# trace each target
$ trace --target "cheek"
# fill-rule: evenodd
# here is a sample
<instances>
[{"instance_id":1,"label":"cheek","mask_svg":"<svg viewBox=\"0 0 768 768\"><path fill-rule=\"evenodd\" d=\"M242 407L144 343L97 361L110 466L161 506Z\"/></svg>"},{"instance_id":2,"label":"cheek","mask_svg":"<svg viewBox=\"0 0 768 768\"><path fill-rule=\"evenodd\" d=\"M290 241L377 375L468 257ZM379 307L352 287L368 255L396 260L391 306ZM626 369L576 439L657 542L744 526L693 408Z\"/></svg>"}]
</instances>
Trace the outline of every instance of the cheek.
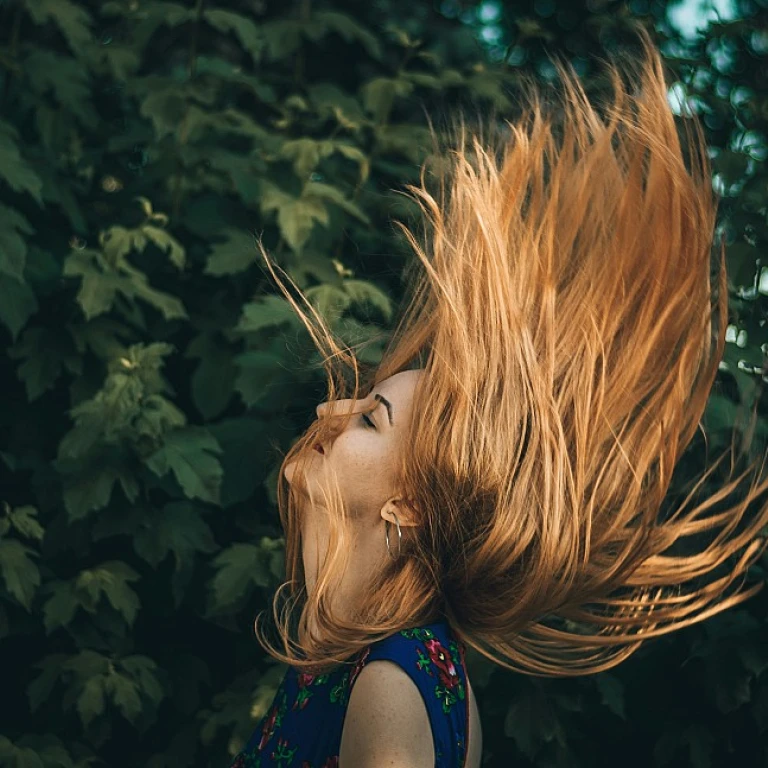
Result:
<instances>
[{"instance_id":1,"label":"cheek","mask_svg":"<svg viewBox=\"0 0 768 768\"><path fill-rule=\"evenodd\" d=\"M329 458L335 471L348 479L356 478L361 474L381 466L386 457L386 451L381 441L377 441L375 436L371 437L356 431L340 435L333 445Z\"/></svg>"}]
</instances>

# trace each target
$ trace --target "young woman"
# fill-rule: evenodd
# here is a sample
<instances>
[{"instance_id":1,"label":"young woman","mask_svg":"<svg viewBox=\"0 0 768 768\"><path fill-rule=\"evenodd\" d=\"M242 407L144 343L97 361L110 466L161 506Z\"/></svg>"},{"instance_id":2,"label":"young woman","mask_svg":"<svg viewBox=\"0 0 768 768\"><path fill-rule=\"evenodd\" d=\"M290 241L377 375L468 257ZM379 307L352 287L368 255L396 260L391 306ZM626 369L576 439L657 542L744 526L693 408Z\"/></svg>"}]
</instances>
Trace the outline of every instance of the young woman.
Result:
<instances>
[{"instance_id":1,"label":"young woman","mask_svg":"<svg viewBox=\"0 0 768 768\"><path fill-rule=\"evenodd\" d=\"M766 505L745 516L745 510L768 486L752 465L754 481L736 504L713 512L747 474L725 483L716 497L688 509L690 497L672 511L662 507L675 464L697 429L723 353L727 316L727 286L722 247L715 288L709 281L716 207L701 128L693 118L681 119L682 141L668 103L662 62L646 33L640 32L643 55L636 65L609 65L612 99L600 110L591 104L572 70L560 64L561 97L549 106L538 88L527 87L522 116L496 141L461 130L450 153L450 169L429 192L427 171L412 192L424 213L425 233L419 237L403 227L417 257L402 315L379 365L368 369L338 342L307 300L306 312L269 268L323 355L329 396L317 409L318 418L285 456L278 500L286 541L288 601L279 612L280 587L273 608L281 650L255 630L267 652L290 666L269 710L231 766L318 768L478 768L483 737L464 657L468 646L507 668L539 676L582 675L612 668L635 651L642 642L690 625L749 599L762 585L725 593L765 549Z\"/></svg>"}]
</instances>

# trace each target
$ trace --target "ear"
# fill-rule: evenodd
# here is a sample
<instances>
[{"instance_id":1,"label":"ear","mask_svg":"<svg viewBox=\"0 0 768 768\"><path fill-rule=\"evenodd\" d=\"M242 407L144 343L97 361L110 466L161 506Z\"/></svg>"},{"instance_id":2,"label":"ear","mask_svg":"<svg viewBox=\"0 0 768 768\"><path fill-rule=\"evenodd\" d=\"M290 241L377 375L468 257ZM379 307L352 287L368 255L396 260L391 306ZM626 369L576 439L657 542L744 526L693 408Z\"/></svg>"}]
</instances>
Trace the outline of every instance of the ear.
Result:
<instances>
[{"instance_id":1,"label":"ear","mask_svg":"<svg viewBox=\"0 0 768 768\"><path fill-rule=\"evenodd\" d=\"M408 504L400 497L392 497L385 502L381 509L381 518L393 524L399 523L400 527L413 527L419 525L418 517L414 508Z\"/></svg>"}]
</instances>

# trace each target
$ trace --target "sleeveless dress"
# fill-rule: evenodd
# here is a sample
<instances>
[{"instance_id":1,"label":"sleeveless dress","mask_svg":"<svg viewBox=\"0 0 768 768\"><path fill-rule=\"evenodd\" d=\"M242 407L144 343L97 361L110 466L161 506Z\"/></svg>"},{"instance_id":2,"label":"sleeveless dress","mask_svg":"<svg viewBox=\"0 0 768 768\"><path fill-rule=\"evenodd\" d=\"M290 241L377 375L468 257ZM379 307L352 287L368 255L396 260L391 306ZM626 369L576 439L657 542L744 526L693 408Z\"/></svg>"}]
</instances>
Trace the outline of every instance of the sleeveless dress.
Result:
<instances>
[{"instance_id":1,"label":"sleeveless dress","mask_svg":"<svg viewBox=\"0 0 768 768\"><path fill-rule=\"evenodd\" d=\"M358 655L356 665L342 664L327 674L314 676L289 667L267 712L244 747L235 757L229 768L338 768L343 722L354 682L365 664L383 659L397 663L415 683L424 700L432 731L435 756L435 768L464 768L469 711L466 690L465 645L456 638L447 622L441 620L421 627L403 630L368 646Z\"/></svg>"}]
</instances>

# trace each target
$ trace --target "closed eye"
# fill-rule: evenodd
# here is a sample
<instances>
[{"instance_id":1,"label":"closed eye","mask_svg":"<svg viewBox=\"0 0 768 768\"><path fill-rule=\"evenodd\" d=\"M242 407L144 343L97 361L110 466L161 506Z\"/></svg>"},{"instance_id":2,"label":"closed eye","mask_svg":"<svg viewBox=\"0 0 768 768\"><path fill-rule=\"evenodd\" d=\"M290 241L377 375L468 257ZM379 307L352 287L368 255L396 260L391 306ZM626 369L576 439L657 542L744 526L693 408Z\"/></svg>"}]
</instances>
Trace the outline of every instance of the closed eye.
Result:
<instances>
[{"instance_id":1,"label":"closed eye","mask_svg":"<svg viewBox=\"0 0 768 768\"><path fill-rule=\"evenodd\" d=\"M376 429L375 425L374 424L371 420L366 414L362 414L361 417L362 421L367 425L366 428L369 428Z\"/></svg>"}]
</instances>

